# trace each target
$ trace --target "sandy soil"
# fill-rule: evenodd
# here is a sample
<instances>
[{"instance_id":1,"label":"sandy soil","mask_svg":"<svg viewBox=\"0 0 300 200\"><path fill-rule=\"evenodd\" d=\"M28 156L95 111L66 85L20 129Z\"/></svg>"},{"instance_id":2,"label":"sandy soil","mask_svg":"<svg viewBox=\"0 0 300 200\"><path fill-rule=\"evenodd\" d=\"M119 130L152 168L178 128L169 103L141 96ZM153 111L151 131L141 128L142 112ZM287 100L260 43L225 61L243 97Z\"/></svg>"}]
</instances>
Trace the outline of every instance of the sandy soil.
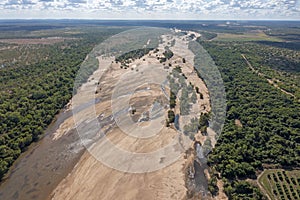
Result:
<instances>
[{"instance_id":1,"label":"sandy soil","mask_svg":"<svg viewBox=\"0 0 300 200\"><path fill-rule=\"evenodd\" d=\"M220 200L227 200L228 198L225 193L224 190L224 186L223 186L224 184L222 180L218 180L217 185L219 189L218 195L213 199Z\"/></svg>"},{"instance_id":2,"label":"sandy soil","mask_svg":"<svg viewBox=\"0 0 300 200\"><path fill-rule=\"evenodd\" d=\"M242 129L243 126L240 120L239 119L235 119L235 124L237 127L241 127Z\"/></svg>"},{"instance_id":3,"label":"sandy soil","mask_svg":"<svg viewBox=\"0 0 300 200\"><path fill-rule=\"evenodd\" d=\"M89 199L101 200L122 199L126 200L139 199L151 200L156 199L183 199L185 195L184 178L183 176L178 176L178 174L182 174L182 165L184 165L184 160L182 159L170 166L159 171L150 173L140 174L131 174L120 172L105 166L98 161L87 152L82 158L77 166L73 171L72 174L65 179L54 192L53 199L70 199L74 200Z\"/></svg>"},{"instance_id":4,"label":"sandy soil","mask_svg":"<svg viewBox=\"0 0 300 200\"><path fill-rule=\"evenodd\" d=\"M80 119L84 120L89 117L93 117L94 113L94 109L93 104L84 109L80 109L79 112L75 112L76 108L80 107L81 105L88 104L87 102L94 102L96 97L93 91L97 88L95 86L98 82L98 77L100 77L109 69L107 69L110 65L114 58L109 58L99 57L99 67L90 77L87 82L82 85L78 91L78 92L70 101L67 105L66 111L73 109L73 116L69 118L64 121L53 135L53 139L56 140L65 134L66 134L72 129L76 128L74 121L79 122L80 120L75 119ZM95 107L99 112L103 112L110 107L110 101L105 101L100 104L96 104ZM113 74L109 75L112 76ZM110 80L113 81L113 79Z\"/></svg>"},{"instance_id":5,"label":"sandy soil","mask_svg":"<svg viewBox=\"0 0 300 200\"><path fill-rule=\"evenodd\" d=\"M185 186L185 171L188 164L184 149L180 148L178 144L171 147L173 150L174 155L179 155L177 161L166 167L156 171L140 174L122 172L107 166L96 159L93 155L105 155L109 156L110 149L105 146L101 146L103 140L100 140L90 148L91 155L87 150L74 169L57 187L52 193L51 198L56 199L74 200L79 199L101 200L122 199L127 200L141 199L150 200L185 199L187 190ZM122 91L126 91L135 87L134 82L140 81L136 78L133 82L130 78L130 73L142 74L151 68L157 67L168 72L169 70L164 68L152 51L147 55L131 63L129 69L121 69L119 64L112 62L113 58L107 58L99 57L99 68L82 87L70 103L68 107L78 108L82 104L86 104L87 101L95 99L102 99L94 106L88 106L74 114L73 118L67 119L61 126L53 139L56 139L67 133L69 129L76 127L74 121L83 123L92 119L96 116L102 119L108 119L112 117L111 98L113 90L113 86L117 84L120 77L129 72L128 79L122 81L121 87ZM159 133L153 137L144 139L133 137L125 133L113 123L104 124L103 128L107 128L106 136L115 146L127 151L142 153L152 152L158 149L165 147L178 137L178 132L172 128L168 128L164 126L164 121L159 121L163 126ZM130 101L130 106L134 106L136 110L137 119L150 108L148 105L158 100L165 101L168 95L163 92L160 88L151 86L152 88L151 92L140 92L133 95ZM193 63L190 63L185 72L188 74L188 80L199 87L203 92L205 97L202 103L208 106L205 108L210 110L208 93L204 83L200 79L195 77L192 68ZM141 164L163 166L168 163L167 152L160 152L157 157L152 157L147 160L141 160ZM125 164L121 158L110 158L120 165L125 165L130 167L130 160L125 160ZM157 55L161 57L164 50L164 46L160 44ZM184 57L188 60L194 58L187 51ZM98 82L100 83L96 93L91 94ZM199 115L200 108L194 112ZM179 53L182 46L177 46ZM120 104L116 109L123 109ZM129 94L124 93L120 98ZM137 122L141 125L145 122ZM101 76L100 81L96 78ZM165 108L166 113L169 108ZM178 57L174 57L175 61ZM106 148L104 152L102 148Z\"/></svg>"}]
</instances>

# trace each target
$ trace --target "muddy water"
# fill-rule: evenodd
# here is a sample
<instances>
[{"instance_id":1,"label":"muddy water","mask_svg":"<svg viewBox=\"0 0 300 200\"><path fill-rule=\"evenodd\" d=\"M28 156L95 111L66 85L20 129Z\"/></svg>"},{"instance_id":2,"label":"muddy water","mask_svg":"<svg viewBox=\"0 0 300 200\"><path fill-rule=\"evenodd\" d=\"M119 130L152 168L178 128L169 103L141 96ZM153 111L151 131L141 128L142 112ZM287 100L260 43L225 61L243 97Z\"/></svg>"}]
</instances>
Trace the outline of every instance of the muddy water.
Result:
<instances>
[{"instance_id":1,"label":"muddy water","mask_svg":"<svg viewBox=\"0 0 300 200\"><path fill-rule=\"evenodd\" d=\"M3 182L0 187L0 200L39 200L50 199L49 195L59 182L65 177L66 177L76 164L84 150L81 145L80 140L75 130L70 130L69 133L57 140L52 140L53 134L64 120L72 116L72 111L62 112L57 116L56 121L49 126L44 137L38 142L29 147L29 149L17 160L9 173L8 177Z\"/></svg>"}]
</instances>

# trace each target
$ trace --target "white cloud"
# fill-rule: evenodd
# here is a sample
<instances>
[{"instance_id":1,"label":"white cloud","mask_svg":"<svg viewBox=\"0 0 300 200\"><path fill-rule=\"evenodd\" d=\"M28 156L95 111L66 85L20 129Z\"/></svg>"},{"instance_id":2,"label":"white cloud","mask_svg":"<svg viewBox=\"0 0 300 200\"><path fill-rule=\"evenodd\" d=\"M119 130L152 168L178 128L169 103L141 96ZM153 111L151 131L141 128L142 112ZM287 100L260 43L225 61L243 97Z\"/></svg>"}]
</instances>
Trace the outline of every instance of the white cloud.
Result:
<instances>
[{"instance_id":1,"label":"white cloud","mask_svg":"<svg viewBox=\"0 0 300 200\"><path fill-rule=\"evenodd\" d=\"M43 10L56 11L64 11L59 16L55 15L49 15L55 17L70 18L71 12L76 13L76 18L86 17L88 13L96 13L97 10L107 14L106 18L113 18L117 16L121 16L121 18L140 18L138 17L147 18L168 16L170 18L198 18L200 19L212 16L221 19L225 17L228 18L236 18L236 16L246 18L271 18L287 18L287 16L291 19L300 19L300 8L299 0L243 0L195 0L191 1L185 0L2 0L0 3L0 18L6 18L6 13L10 13L9 17L15 12L14 18L22 18L30 16L30 12L35 13L40 10L39 16L43 14ZM19 15L21 9L27 15ZM103 14L99 14L99 17L95 16L90 17L103 18Z\"/></svg>"}]
</instances>

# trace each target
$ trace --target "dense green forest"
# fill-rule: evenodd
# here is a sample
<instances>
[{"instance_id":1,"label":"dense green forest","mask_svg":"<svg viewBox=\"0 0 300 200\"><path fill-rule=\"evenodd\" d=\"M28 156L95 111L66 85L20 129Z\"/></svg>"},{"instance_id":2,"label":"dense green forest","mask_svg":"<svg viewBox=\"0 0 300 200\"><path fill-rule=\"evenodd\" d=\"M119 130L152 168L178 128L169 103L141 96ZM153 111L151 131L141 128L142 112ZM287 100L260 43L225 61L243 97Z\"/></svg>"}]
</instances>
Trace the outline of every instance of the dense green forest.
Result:
<instances>
[{"instance_id":1,"label":"dense green forest","mask_svg":"<svg viewBox=\"0 0 300 200\"><path fill-rule=\"evenodd\" d=\"M211 40L217 37L217 33L210 32L204 31L195 30L202 35L200 36L202 37L198 37L197 40L197 41L210 40Z\"/></svg>"},{"instance_id":2,"label":"dense green forest","mask_svg":"<svg viewBox=\"0 0 300 200\"><path fill-rule=\"evenodd\" d=\"M119 56L114 60L117 62L121 62L122 64L129 60L130 59L132 60L139 59L150 52L150 51L154 49L152 48L146 48L142 49L139 49L128 52L125 53Z\"/></svg>"},{"instance_id":3,"label":"dense green forest","mask_svg":"<svg viewBox=\"0 0 300 200\"><path fill-rule=\"evenodd\" d=\"M287 48L278 48L277 43L251 42L238 42L234 41L232 42L222 43L224 44L219 43L219 45L223 45L227 44L238 50L241 54L245 55L245 56L252 66L262 78L264 78L267 80L271 80L280 88L292 94L296 99L300 99L300 51L294 50Z\"/></svg>"},{"instance_id":4,"label":"dense green forest","mask_svg":"<svg viewBox=\"0 0 300 200\"><path fill-rule=\"evenodd\" d=\"M126 29L120 28L90 29L86 28L80 34L76 35L79 39L75 41L66 41L62 43L53 44L46 47L51 59L43 60L35 64L18 66L7 67L0 69L0 167L0 180L13 163L26 148L31 143L38 140L55 116L66 104L72 98L73 86L75 77L80 65L94 46L110 36Z\"/></svg>"},{"instance_id":5,"label":"dense green forest","mask_svg":"<svg viewBox=\"0 0 300 200\"><path fill-rule=\"evenodd\" d=\"M296 99L300 99L300 52L298 51L285 48L280 48L272 46L268 42L268 45L264 45L264 43L260 42L258 43L235 44L236 48L239 48L242 53L246 55L247 58L253 67L265 78L271 80L282 89L294 95Z\"/></svg>"},{"instance_id":6,"label":"dense green forest","mask_svg":"<svg viewBox=\"0 0 300 200\"><path fill-rule=\"evenodd\" d=\"M201 45L207 50L214 60L220 71L225 84L227 100L227 117L223 131L214 150L209 156L209 165L213 168L220 172L222 177L226 178L225 187L225 191L230 199L261 199L262 197L258 189L247 182L239 180L250 178L256 178L256 172L265 168L275 167L278 168L288 168L299 167L300 161L300 104L298 100L285 94L273 86L263 77L259 76L251 70L241 55L243 53L250 56L251 63L257 67L261 65L269 66L275 69L277 68L271 60L272 51L268 50L268 46L264 46L263 51L258 51L263 47L251 42L251 46L239 43L231 42L203 42L202 40ZM299 68L298 61L293 61L289 62L289 68L283 68L290 71L295 68ZM235 124L236 120L240 120L242 127ZM269 61L264 58L269 55Z\"/></svg>"}]
</instances>

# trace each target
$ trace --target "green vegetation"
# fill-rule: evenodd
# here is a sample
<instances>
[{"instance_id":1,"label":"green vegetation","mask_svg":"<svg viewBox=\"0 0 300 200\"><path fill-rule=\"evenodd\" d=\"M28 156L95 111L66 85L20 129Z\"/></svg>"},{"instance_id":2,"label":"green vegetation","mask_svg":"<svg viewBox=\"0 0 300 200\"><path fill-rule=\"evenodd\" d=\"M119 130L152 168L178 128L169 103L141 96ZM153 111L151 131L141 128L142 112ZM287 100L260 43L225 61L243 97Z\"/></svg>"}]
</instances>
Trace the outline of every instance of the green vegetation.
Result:
<instances>
[{"instance_id":1,"label":"green vegetation","mask_svg":"<svg viewBox=\"0 0 300 200\"><path fill-rule=\"evenodd\" d=\"M224 186L224 190L229 199L237 200L241 199L246 200L257 200L262 199L260 200L265 200L267 199L263 196L258 188L258 187L253 186L252 184L246 181L243 180L241 181L225 182Z\"/></svg>"},{"instance_id":2,"label":"green vegetation","mask_svg":"<svg viewBox=\"0 0 300 200\"><path fill-rule=\"evenodd\" d=\"M298 51L266 45L260 42L261 43L235 43L234 46L240 50L247 58L247 59L253 67L260 75L266 79L272 80L278 87L294 95L298 99L300 99L300 52Z\"/></svg>"},{"instance_id":3,"label":"green vegetation","mask_svg":"<svg viewBox=\"0 0 300 200\"><path fill-rule=\"evenodd\" d=\"M197 95L198 93L200 97L200 99L204 99L204 97L202 93L200 92L198 87L195 87Z\"/></svg>"},{"instance_id":4,"label":"green vegetation","mask_svg":"<svg viewBox=\"0 0 300 200\"><path fill-rule=\"evenodd\" d=\"M199 130L200 130L203 135L207 135L207 128L209 124L210 117L208 113L201 113L200 118L192 118L189 124L187 124L183 127L183 131L185 135L189 136L190 138L194 138L195 134L197 134Z\"/></svg>"},{"instance_id":5,"label":"green vegetation","mask_svg":"<svg viewBox=\"0 0 300 200\"><path fill-rule=\"evenodd\" d=\"M165 50L163 54L164 56L159 58L158 56L157 60L158 59L160 63L163 63L170 59L174 56L174 54L167 45L165 48ZM170 63L169 66L171 66Z\"/></svg>"},{"instance_id":6,"label":"green vegetation","mask_svg":"<svg viewBox=\"0 0 300 200\"><path fill-rule=\"evenodd\" d=\"M154 49L152 48L145 48L141 49L138 49L130 51L119 56L114 60L117 62L119 62L123 65L121 66L127 68L129 63L132 61L136 60L134 59L139 59L143 57L143 56L147 54L152 50Z\"/></svg>"},{"instance_id":7,"label":"green vegetation","mask_svg":"<svg viewBox=\"0 0 300 200\"><path fill-rule=\"evenodd\" d=\"M218 177L215 176L211 177L211 178L208 183L208 189L213 196L217 195L217 194L219 190L218 186L217 185L217 178Z\"/></svg>"},{"instance_id":8,"label":"green vegetation","mask_svg":"<svg viewBox=\"0 0 300 200\"><path fill-rule=\"evenodd\" d=\"M167 48L163 54L165 56L165 60L166 59L168 60L172 58L174 54L173 53L170 49Z\"/></svg>"},{"instance_id":9,"label":"green vegetation","mask_svg":"<svg viewBox=\"0 0 300 200\"><path fill-rule=\"evenodd\" d=\"M27 65L39 63L40 62L49 59L49 56L53 54L55 52L50 52L54 50L54 48L49 48L49 45L38 44L34 45L28 45L24 44L22 45L12 44L8 44L0 43L0 64L1 62L0 68L1 70L1 67L14 67Z\"/></svg>"},{"instance_id":10,"label":"green vegetation","mask_svg":"<svg viewBox=\"0 0 300 200\"><path fill-rule=\"evenodd\" d=\"M176 72L180 74L181 72L182 74L182 70L180 66L176 66L173 70L173 73Z\"/></svg>"},{"instance_id":11,"label":"green vegetation","mask_svg":"<svg viewBox=\"0 0 300 200\"><path fill-rule=\"evenodd\" d=\"M175 115L173 110L169 110L168 113L168 123L174 123L175 119Z\"/></svg>"},{"instance_id":12,"label":"green vegetation","mask_svg":"<svg viewBox=\"0 0 300 200\"><path fill-rule=\"evenodd\" d=\"M170 99L170 108L172 109L176 107L176 98L177 98L175 93L172 91L171 90Z\"/></svg>"},{"instance_id":13,"label":"green vegetation","mask_svg":"<svg viewBox=\"0 0 300 200\"><path fill-rule=\"evenodd\" d=\"M199 129L203 135L206 135L207 133L207 129L209 125L210 115L207 113L203 113L205 114L201 114L199 121Z\"/></svg>"},{"instance_id":14,"label":"green vegetation","mask_svg":"<svg viewBox=\"0 0 300 200\"><path fill-rule=\"evenodd\" d=\"M202 35L198 38L197 37L197 41L210 40L211 40L217 37L219 35L216 33L204 31L196 31Z\"/></svg>"},{"instance_id":15,"label":"green vegetation","mask_svg":"<svg viewBox=\"0 0 300 200\"><path fill-rule=\"evenodd\" d=\"M205 81L205 83L209 91L211 107L212 108L211 113L212 113L210 123L210 128L216 132L217 136L221 133L224 122L226 111L225 90L222 78L218 69L211 57L208 53L198 42L194 41L189 43L189 48L195 55L194 63L195 62L194 68L200 78ZM200 94L200 99L203 99L203 94L201 94L198 87L199 96ZM196 90L197 93L197 87Z\"/></svg>"},{"instance_id":16,"label":"green vegetation","mask_svg":"<svg viewBox=\"0 0 300 200\"><path fill-rule=\"evenodd\" d=\"M202 45L207 49L219 68L226 88L228 111L223 133L222 133L214 150L209 156L209 164L230 181L225 185L225 189L231 199L241 198L240 194L247 194L258 195L255 188L249 189L250 186L238 180L242 178L256 178L256 170L260 170L267 165L275 167L297 167L300 163L299 150L300 136L300 103L293 98L288 96L268 83L264 78L251 71L241 56L242 50L236 43L220 42L202 42ZM243 128L237 127L234 122L235 119L239 119L243 125ZM245 187L247 191L242 190L238 187Z\"/></svg>"},{"instance_id":17,"label":"green vegetation","mask_svg":"<svg viewBox=\"0 0 300 200\"><path fill-rule=\"evenodd\" d=\"M277 37L282 39L286 41L292 41L292 45L297 46L299 47L300 35L299 30L299 26L295 25L292 26L287 24L287 27L281 28L283 27L275 27L271 29L266 30L264 31L267 35Z\"/></svg>"},{"instance_id":18,"label":"green vegetation","mask_svg":"<svg viewBox=\"0 0 300 200\"><path fill-rule=\"evenodd\" d=\"M80 65L94 46L106 38L125 29L107 29L92 29L80 35L80 39L73 41L67 41L47 46L47 51L51 59L40 60L38 63L27 65L8 67L0 69L0 169L0 180L13 163L31 142L37 141L47 127L52 121L54 117L66 104L72 96L74 80ZM96 59L88 59L86 64L91 67L83 74L81 74L81 78L75 87L77 87L97 68L98 64Z\"/></svg>"},{"instance_id":19,"label":"green vegetation","mask_svg":"<svg viewBox=\"0 0 300 200\"><path fill-rule=\"evenodd\" d=\"M258 181L264 188L270 198L275 200L276 199L288 200L293 199L300 199L300 171L298 170L289 171L287 170L281 170L271 169L263 172L261 176Z\"/></svg>"}]
</instances>

